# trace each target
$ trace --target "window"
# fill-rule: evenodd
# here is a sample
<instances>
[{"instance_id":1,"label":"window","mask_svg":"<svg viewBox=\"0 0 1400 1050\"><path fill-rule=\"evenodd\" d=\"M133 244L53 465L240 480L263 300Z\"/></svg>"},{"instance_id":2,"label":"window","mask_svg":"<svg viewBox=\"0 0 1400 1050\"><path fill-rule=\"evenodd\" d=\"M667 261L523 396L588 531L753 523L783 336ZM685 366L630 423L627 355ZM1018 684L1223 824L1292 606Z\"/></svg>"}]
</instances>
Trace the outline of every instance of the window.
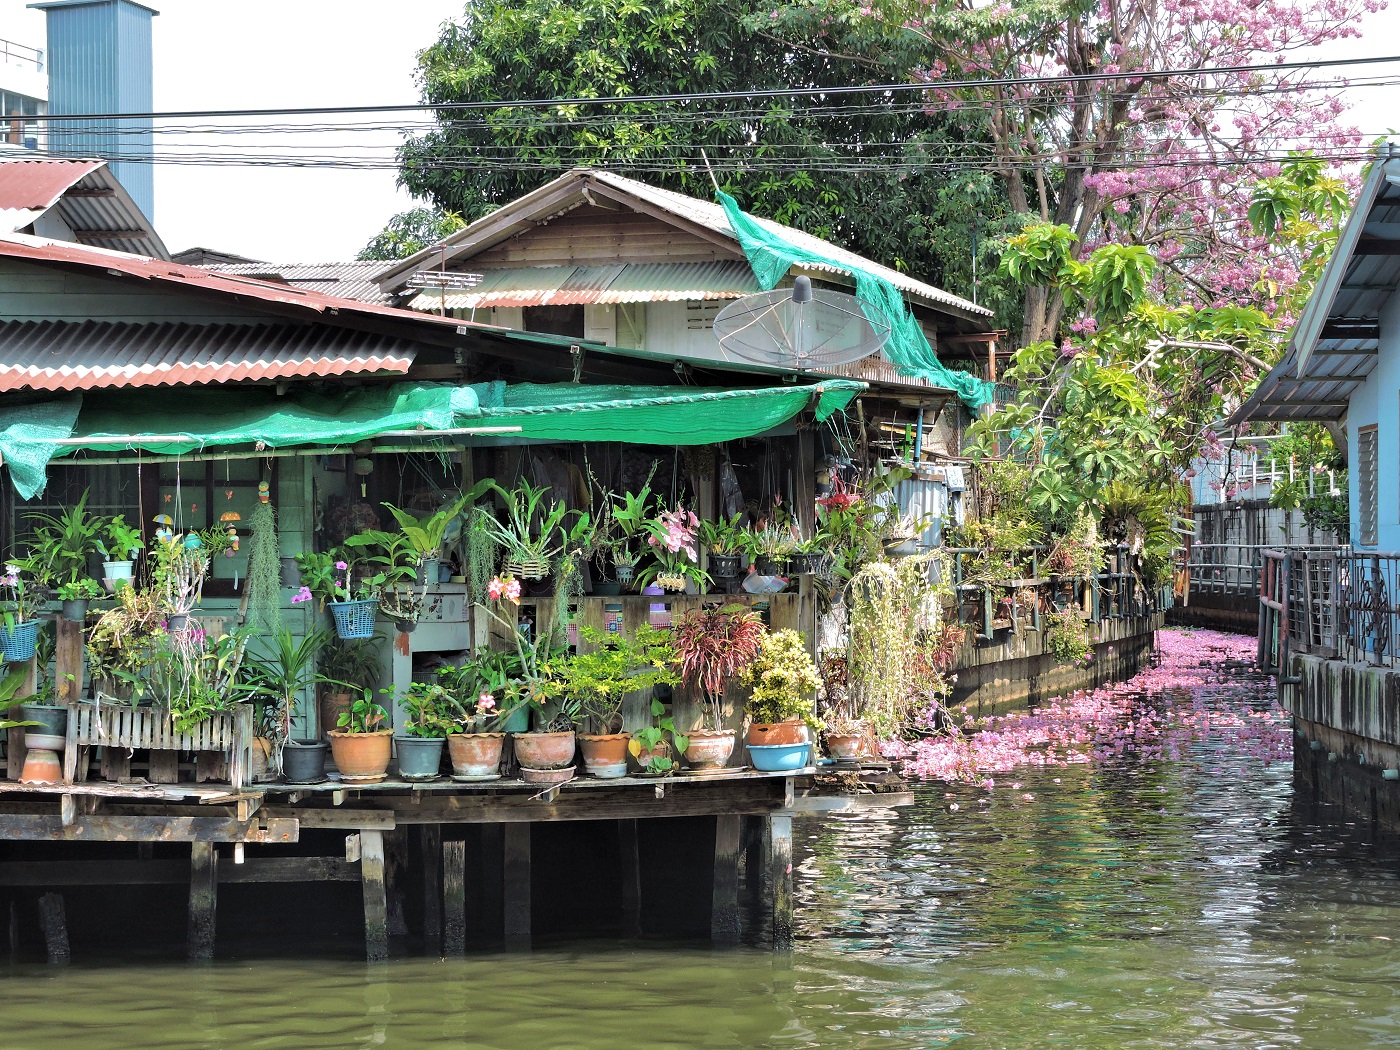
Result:
<instances>
[{"instance_id":1,"label":"window","mask_svg":"<svg viewBox=\"0 0 1400 1050\"><path fill-rule=\"evenodd\" d=\"M1358 429L1357 450L1357 483L1360 543L1365 546L1375 546L1378 542L1378 498L1377 494L1378 476L1378 431L1375 425Z\"/></svg>"},{"instance_id":2,"label":"window","mask_svg":"<svg viewBox=\"0 0 1400 1050\"><path fill-rule=\"evenodd\" d=\"M585 332L584 305L557 305L525 307L523 313L525 331L582 339Z\"/></svg>"},{"instance_id":3,"label":"window","mask_svg":"<svg viewBox=\"0 0 1400 1050\"><path fill-rule=\"evenodd\" d=\"M148 518L164 513L172 517L176 533L212 528L216 525L233 523L242 538L239 553L213 559L205 593L214 596L235 595L247 571L247 532L252 511L257 502L259 481L267 480L276 493L276 460L267 471L259 459L192 462L162 460L149 472L157 486L152 494L151 503L158 508ZM238 515L230 520L225 515Z\"/></svg>"}]
</instances>

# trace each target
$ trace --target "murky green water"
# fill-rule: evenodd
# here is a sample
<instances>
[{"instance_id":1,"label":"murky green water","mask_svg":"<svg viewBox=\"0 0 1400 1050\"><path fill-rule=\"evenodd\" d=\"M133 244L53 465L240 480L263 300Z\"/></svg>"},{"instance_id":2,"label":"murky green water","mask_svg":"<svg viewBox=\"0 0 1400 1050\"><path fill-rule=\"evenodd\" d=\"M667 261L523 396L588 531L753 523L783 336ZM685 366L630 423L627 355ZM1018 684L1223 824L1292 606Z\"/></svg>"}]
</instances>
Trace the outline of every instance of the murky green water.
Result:
<instances>
[{"instance_id":1,"label":"murky green water","mask_svg":"<svg viewBox=\"0 0 1400 1050\"><path fill-rule=\"evenodd\" d=\"M0 969L0 1049L99 1047L297 1050L375 1046L398 1048L820 1047L824 1048L1241 1047L1359 1048L1400 1045L1400 849L1313 825L1291 813L1290 773L1200 745L1187 762L1027 772L1016 790L924 789L915 808L798 827L798 945L787 961L761 952L595 944L522 956L475 957L464 962L401 960L377 967L345 962L241 962L207 966L111 964Z\"/></svg>"}]
</instances>

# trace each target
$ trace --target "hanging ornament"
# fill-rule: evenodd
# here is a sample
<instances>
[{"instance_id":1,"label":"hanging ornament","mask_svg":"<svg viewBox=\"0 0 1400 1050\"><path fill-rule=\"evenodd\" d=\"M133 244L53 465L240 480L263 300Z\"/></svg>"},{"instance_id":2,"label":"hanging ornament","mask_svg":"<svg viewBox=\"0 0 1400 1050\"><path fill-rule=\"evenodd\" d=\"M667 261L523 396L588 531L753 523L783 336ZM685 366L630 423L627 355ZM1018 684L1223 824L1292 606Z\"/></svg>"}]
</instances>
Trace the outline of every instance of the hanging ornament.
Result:
<instances>
[{"instance_id":1,"label":"hanging ornament","mask_svg":"<svg viewBox=\"0 0 1400 1050\"><path fill-rule=\"evenodd\" d=\"M172 502L173 498L173 494L169 493L165 493L163 497L163 502L168 503Z\"/></svg>"},{"instance_id":2,"label":"hanging ornament","mask_svg":"<svg viewBox=\"0 0 1400 1050\"><path fill-rule=\"evenodd\" d=\"M197 510L197 503L191 503L191 513L195 513Z\"/></svg>"},{"instance_id":3,"label":"hanging ornament","mask_svg":"<svg viewBox=\"0 0 1400 1050\"><path fill-rule=\"evenodd\" d=\"M233 490L229 489L224 492L227 501L232 501L234 494Z\"/></svg>"},{"instance_id":4,"label":"hanging ornament","mask_svg":"<svg viewBox=\"0 0 1400 1050\"><path fill-rule=\"evenodd\" d=\"M265 504L270 504L270 489L268 481L260 481L258 484L258 498L260 503Z\"/></svg>"},{"instance_id":5,"label":"hanging ornament","mask_svg":"<svg viewBox=\"0 0 1400 1050\"><path fill-rule=\"evenodd\" d=\"M231 558L239 551L239 538L236 523L241 521L241 515L235 512L227 512L221 515L221 522L225 525L230 544L225 548L225 556Z\"/></svg>"},{"instance_id":6,"label":"hanging ornament","mask_svg":"<svg viewBox=\"0 0 1400 1050\"><path fill-rule=\"evenodd\" d=\"M374 468L374 464L372 460L367 457L357 457L353 463L353 469L355 474L361 478L360 488L361 490L361 497L365 498L367 494L367 484L365 479L371 474Z\"/></svg>"},{"instance_id":7,"label":"hanging ornament","mask_svg":"<svg viewBox=\"0 0 1400 1050\"><path fill-rule=\"evenodd\" d=\"M194 551L202 547L202 539L193 529L184 536L183 545L186 550Z\"/></svg>"},{"instance_id":8,"label":"hanging ornament","mask_svg":"<svg viewBox=\"0 0 1400 1050\"><path fill-rule=\"evenodd\" d=\"M159 514L153 518L153 523L157 525L155 532L156 539L165 543L170 543L174 539L173 526L173 518L167 514Z\"/></svg>"}]
</instances>

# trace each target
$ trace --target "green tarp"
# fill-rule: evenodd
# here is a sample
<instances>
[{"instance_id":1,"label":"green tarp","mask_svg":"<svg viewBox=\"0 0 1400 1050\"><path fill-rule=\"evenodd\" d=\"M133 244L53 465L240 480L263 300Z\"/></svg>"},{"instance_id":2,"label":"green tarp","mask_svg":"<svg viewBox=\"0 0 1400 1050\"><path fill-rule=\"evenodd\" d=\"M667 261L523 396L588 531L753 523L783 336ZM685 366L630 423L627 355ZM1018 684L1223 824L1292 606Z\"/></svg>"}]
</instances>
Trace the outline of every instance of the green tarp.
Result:
<instances>
[{"instance_id":1,"label":"green tarp","mask_svg":"<svg viewBox=\"0 0 1400 1050\"><path fill-rule=\"evenodd\" d=\"M897 288L886 278L792 243L743 212L731 196L717 189L717 197L761 287L765 290L774 288L790 271L793 265L803 263L834 267L855 276L857 297L883 312L892 321L893 331L882 352L901 375L922 378L955 392L974 413L993 400L995 385L968 373L950 369L940 361Z\"/></svg>"},{"instance_id":2,"label":"green tarp","mask_svg":"<svg viewBox=\"0 0 1400 1050\"><path fill-rule=\"evenodd\" d=\"M169 456L234 446L274 449L302 446L344 447L383 434L400 431L503 428L478 440L597 441L674 445L715 443L760 434L790 420L810 406L819 421L842 409L868 385L858 381L830 380L818 384L742 390L651 386L486 383L472 386L403 383L324 394L298 392L280 396L267 388L112 391L0 409L0 443L17 489L26 499L43 490L44 467L52 456L70 456L82 450L113 455L138 450ZM57 445L60 439L79 439L77 443ZM425 442L442 439L425 433Z\"/></svg>"}]
</instances>

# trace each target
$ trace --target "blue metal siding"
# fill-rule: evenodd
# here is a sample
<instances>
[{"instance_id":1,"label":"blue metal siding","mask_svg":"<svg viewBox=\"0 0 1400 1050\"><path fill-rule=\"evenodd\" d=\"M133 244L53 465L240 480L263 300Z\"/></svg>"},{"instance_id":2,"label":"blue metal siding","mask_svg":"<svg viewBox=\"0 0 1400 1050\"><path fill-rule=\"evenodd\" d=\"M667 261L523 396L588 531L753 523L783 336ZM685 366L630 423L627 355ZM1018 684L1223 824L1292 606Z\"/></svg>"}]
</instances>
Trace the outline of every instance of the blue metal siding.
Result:
<instances>
[{"instance_id":1,"label":"blue metal siding","mask_svg":"<svg viewBox=\"0 0 1400 1050\"><path fill-rule=\"evenodd\" d=\"M97 0L88 4L67 5L47 9L51 113L149 112L153 107L152 74L151 11L123 0ZM80 124L54 123L54 149L73 155L105 158L123 155L150 156L153 144L151 120L101 121ZM118 161L110 164L113 172L148 218L153 216L153 169L147 161Z\"/></svg>"}]
</instances>

